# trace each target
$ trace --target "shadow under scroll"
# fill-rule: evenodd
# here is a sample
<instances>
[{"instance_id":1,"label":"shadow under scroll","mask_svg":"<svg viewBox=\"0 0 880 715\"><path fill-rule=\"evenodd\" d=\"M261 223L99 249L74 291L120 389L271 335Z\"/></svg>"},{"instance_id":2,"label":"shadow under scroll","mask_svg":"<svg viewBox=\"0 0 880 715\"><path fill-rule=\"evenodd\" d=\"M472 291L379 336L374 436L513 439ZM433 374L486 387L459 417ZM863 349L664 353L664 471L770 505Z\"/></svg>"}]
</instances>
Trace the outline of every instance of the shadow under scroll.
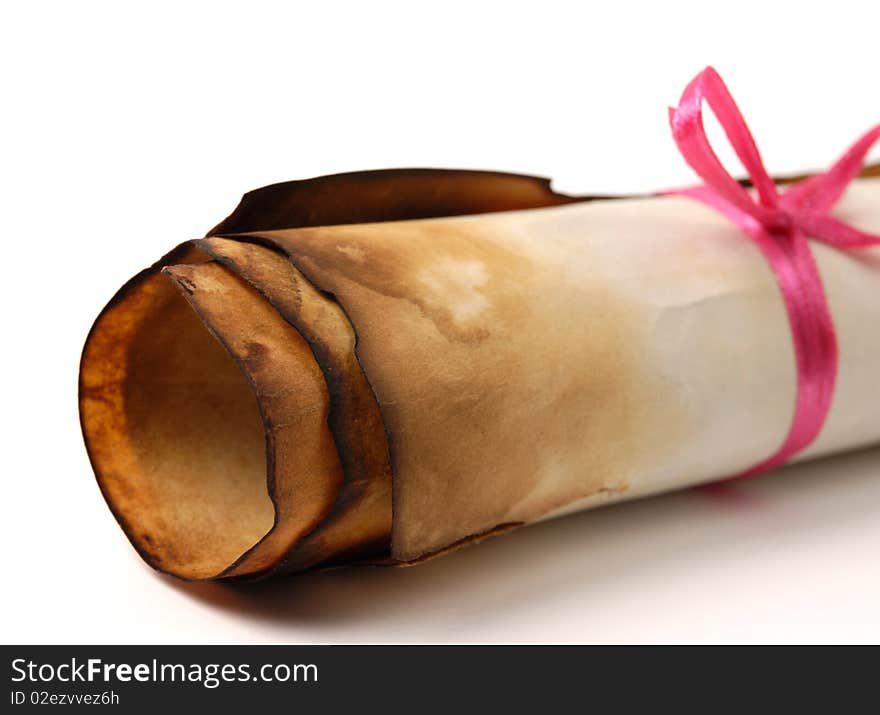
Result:
<instances>
[{"instance_id":1,"label":"shadow under scroll","mask_svg":"<svg viewBox=\"0 0 880 715\"><path fill-rule=\"evenodd\" d=\"M873 448L790 466L748 481L683 491L600 508L533 525L415 567L358 567L303 574L255 583L188 583L155 575L187 597L240 618L271 626L281 641L292 635L319 639L332 623L337 637L341 626L354 641L361 630L374 635L380 627L384 642L419 640L466 640L476 625L503 618L506 623L520 611L534 619L535 609L555 609L576 594L586 608L598 609L623 588L638 588L646 575L675 571L686 557L723 558L736 563L737 554L780 548L799 539L819 540L859 521L880 519L880 448Z\"/></svg>"}]
</instances>

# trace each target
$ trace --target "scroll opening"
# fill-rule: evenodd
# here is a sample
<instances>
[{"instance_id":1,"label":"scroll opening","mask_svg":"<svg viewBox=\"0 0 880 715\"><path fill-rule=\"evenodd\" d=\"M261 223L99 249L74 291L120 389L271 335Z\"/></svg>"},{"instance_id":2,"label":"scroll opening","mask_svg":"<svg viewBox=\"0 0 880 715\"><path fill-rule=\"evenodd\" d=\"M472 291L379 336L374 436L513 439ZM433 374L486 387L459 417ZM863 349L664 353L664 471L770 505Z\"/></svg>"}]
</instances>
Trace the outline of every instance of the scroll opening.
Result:
<instances>
[{"instance_id":1,"label":"scroll opening","mask_svg":"<svg viewBox=\"0 0 880 715\"><path fill-rule=\"evenodd\" d=\"M133 544L154 567L186 579L212 578L223 572L274 528L275 510L267 488L266 431L254 391L244 372L172 283L157 271L129 288L98 320L84 352L82 367L83 429L101 489Z\"/></svg>"}]
</instances>

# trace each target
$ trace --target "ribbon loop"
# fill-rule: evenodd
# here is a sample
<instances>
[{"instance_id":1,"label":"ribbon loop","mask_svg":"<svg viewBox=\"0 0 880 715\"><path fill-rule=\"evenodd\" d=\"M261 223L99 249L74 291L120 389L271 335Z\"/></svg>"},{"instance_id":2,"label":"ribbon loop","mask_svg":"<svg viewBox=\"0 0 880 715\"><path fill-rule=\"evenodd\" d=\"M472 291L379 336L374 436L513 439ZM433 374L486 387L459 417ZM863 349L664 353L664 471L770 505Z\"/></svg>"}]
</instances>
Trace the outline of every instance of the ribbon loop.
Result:
<instances>
[{"instance_id":1,"label":"ribbon loop","mask_svg":"<svg viewBox=\"0 0 880 715\"><path fill-rule=\"evenodd\" d=\"M765 168L755 141L732 96L718 73L709 66L684 89L678 109L670 109L670 121L674 139L687 162L704 181L727 200L763 223L772 223L778 216L779 196L775 185ZM709 143L702 120L702 101L709 105L725 132L736 154L749 176L758 193L760 204L756 204L749 192L726 170Z\"/></svg>"},{"instance_id":2,"label":"ribbon loop","mask_svg":"<svg viewBox=\"0 0 880 715\"><path fill-rule=\"evenodd\" d=\"M792 332L797 372L797 388L793 417L787 434L777 452L733 478L750 477L782 464L817 438L830 410L838 366L836 333L819 273L807 240L807 236L843 250L880 245L880 236L861 231L828 214L858 174L870 148L880 140L880 124L866 133L826 172L796 183L780 194L765 167L751 133L730 92L717 72L709 66L688 84L677 108L668 110L673 136L685 160L703 180L705 185L669 192L691 197L713 207L751 237L766 258L778 282ZM756 190L757 199L725 169L710 144L702 122L703 101L712 109Z\"/></svg>"},{"instance_id":3,"label":"ribbon loop","mask_svg":"<svg viewBox=\"0 0 880 715\"><path fill-rule=\"evenodd\" d=\"M818 174L791 186L781 197L783 205L802 210L824 213L830 210L838 201L849 184L856 178L862 167L868 152L880 139L880 123L856 141L850 148L827 172Z\"/></svg>"}]
</instances>

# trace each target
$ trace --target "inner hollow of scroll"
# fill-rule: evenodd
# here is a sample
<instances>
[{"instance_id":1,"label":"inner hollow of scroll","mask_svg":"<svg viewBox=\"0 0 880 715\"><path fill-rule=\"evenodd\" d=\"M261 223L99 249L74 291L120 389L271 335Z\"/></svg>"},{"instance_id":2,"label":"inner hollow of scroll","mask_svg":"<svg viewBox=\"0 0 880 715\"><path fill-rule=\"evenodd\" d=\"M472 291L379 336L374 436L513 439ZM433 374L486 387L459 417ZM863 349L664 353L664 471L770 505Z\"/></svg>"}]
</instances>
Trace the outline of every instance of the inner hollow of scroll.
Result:
<instances>
[{"instance_id":1,"label":"inner hollow of scroll","mask_svg":"<svg viewBox=\"0 0 880 715\"><path fill-rule=\"evenodd\" d=\"M118 433L103 442L121 447L116 453L92 455L104 490L130 537L155 566L188 578L205 578L219 574L270 531L274 522L274 507L267 491L265 429L252 388L237 364L165 277L155 273L113 309L119 313L105 329L126 343L124 350L108 350L106 370L117 370L118 379L105 382L108 401L118 412L107 425ZM113 366L113 352L120 365Z\"/></svg>"}]
</instances>

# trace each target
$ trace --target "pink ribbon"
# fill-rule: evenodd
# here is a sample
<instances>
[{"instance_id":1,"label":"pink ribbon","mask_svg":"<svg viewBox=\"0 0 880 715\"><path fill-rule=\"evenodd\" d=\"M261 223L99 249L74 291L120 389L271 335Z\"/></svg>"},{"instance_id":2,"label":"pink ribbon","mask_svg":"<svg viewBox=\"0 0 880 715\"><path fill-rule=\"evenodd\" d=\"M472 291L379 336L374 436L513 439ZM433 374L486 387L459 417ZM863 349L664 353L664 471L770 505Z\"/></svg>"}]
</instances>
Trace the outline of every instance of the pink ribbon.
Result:
<instances>
[{"instance_id":1,"label":"pink ribbon","mask_svg":"<svg viewBox=\"0 0 880 715\"><path fill-rule=\"evenodd\" d=\"M833 217L829 212L861 170L865 156L880 136L880 124L861 137L829 170L793 184L781 194L764 166L751 132L721 77L710 66L696 76L684 90L678 108L668 110L673 136L683 157L705 183L697 187L667 192L696 198L719 211L753 239L772 268L782 293L793 338L797 373L797 390L794 414L788 434L776 453L731 479L747 478L781 465L817 438L830 410L838 367L838 352L836 336L824 289L807 237L844 250L880 244L880 235L867 234ZM755 188L754 194L732 177L719 160L709 142L701 119L704 99L716 116Z\"/></svg>"}]
</instances>

